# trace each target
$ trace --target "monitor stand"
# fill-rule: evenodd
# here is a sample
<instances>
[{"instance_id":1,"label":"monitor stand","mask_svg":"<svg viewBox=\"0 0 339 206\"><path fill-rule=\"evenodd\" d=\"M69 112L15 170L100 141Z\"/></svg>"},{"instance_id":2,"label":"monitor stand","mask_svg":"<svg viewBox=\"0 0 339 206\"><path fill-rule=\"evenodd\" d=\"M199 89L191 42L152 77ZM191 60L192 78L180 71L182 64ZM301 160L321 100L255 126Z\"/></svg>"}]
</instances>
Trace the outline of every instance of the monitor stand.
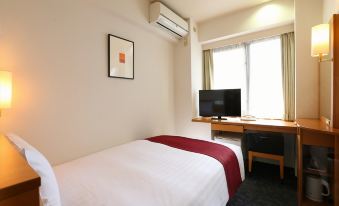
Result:
<instances>
[{"instance_id":1,"label":"monitor stand","mask_svg":"<svg viewBox=\"0 0 339 206\"><path fill-rule=\"evenodd\" d=\"M227 120L227 118L224 118L220 116L216 117L213 117L210 119L215 120Z\"/></svg>"}]
</instances>

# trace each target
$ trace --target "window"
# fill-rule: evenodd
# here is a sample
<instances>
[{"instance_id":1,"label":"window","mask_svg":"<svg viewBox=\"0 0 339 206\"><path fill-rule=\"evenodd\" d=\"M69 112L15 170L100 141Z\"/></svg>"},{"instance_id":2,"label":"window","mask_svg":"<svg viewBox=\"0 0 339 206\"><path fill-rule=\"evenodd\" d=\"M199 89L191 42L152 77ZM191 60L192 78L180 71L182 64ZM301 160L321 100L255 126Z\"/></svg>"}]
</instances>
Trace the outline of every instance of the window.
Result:
<instances>
[{"instance_id":1,"label":"window","mask_svg":"<svg viewBox=\"0 0 339 206\"><path fill-rule=\"evenodd\" d=\"M252 115L256 117L267 118L272 118L279 119L283 118L283 99L282 76L281 44L279 36L234 46L230 46L213 50L214 78L214 89L228 89L241 88L242 92L242 115Z\"/></svg>"},{"instance_id":2,"label":"window","mask_svg":"<svg viewBox=\"0 0 339 206\"><path fill-rule=\"evenodd\" d=\"M215 49L213 52L213 57L214 77L214 89L235 89L240 88L241 92L242 106L241 104L242 111L242 115L247 113L247 95L246 89L247 91L246 80L246 57L245 48L242 44L241 46L232 46L223 48Z\"/></svg>"}]
</instances>

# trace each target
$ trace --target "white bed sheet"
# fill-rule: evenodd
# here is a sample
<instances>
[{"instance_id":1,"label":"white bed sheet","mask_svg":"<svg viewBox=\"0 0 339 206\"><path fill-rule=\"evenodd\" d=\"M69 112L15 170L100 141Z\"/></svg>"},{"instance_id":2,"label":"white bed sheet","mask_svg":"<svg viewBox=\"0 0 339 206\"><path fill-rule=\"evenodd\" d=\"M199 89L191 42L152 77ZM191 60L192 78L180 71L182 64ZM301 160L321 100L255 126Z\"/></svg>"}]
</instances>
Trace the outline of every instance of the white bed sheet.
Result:
<instances>
[{"instance_id":1,"label":"white bed sheet","mask_svg":"<svg viewBox=\"0 0 339 206\"><path fill-rule=\"evenodd\" d=\"M63 206L173 206L225 206L229 198L223 166L216 160L210 157L204 155L177 149L161 144L155 143L145 140L138 140L133 142L115 147L54 167L55 174L59 185L61 200ZM225 144L237 154L240 167L242 180L244 178L244 167L241 149L238 146Z\"/></svg>"}]
</instances>

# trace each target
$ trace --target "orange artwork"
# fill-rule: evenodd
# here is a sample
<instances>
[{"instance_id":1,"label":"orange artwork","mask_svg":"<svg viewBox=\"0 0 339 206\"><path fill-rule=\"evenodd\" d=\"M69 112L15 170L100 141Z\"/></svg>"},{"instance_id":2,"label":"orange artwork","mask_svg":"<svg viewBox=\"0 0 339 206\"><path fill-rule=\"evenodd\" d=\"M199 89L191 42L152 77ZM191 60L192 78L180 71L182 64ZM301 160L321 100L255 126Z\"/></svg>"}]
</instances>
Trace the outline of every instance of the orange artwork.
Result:
<instances>
[{"instance_id":1,"label":"orange artwork","mask_svg":"<svg viewBox=\"0 0 339 206\"><path fill-rule=\"evenodd\" d=\"M119 53L119 63L123 63L124 65L125 61L125 53Z\"/></svg>"}]
</instances>

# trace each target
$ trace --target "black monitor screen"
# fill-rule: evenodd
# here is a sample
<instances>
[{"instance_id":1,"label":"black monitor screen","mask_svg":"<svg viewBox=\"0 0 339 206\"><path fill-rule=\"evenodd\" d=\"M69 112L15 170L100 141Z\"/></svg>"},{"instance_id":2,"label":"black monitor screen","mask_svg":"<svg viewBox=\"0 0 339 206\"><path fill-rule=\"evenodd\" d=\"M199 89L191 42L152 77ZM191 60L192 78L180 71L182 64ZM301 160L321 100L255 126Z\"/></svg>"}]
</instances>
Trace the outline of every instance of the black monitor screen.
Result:
<instances>
[{"instance_id":1,"label":"black monitor screen","mask_svg":"<svg viewBox=\"0 0 339 206\"><path fill-rule=\"evenodd\" d=\"M199 93L199 115L204 117L217 116L221 117L222 116L241 116L241 90L239 89L228 89L226 90L200 90Z\"/></svg>"}]
</instances>

